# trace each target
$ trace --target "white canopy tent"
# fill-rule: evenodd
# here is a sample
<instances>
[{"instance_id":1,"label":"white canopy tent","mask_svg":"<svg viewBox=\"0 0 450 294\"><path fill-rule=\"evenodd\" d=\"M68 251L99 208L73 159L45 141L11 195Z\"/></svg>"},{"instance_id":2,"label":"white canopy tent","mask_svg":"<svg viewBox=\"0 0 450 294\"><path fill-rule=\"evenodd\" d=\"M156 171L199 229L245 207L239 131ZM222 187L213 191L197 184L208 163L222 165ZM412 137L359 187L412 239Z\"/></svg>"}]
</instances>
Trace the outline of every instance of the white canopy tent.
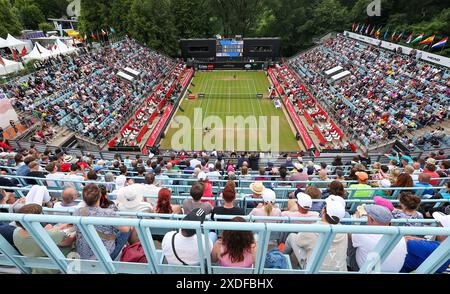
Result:
<instances>
[{"instance_id":1,"label":"white canopy tent","mask_svg":"<svg viewBox=\"0 0 450 294\"><path fill-rule=\"evenodd\" d=\"M5 75L22 70L23 69L23 65L19 62L17 62L5 59L1 57L0 58L3 61L4 65L0 65L0 76Z\"/></svg>"},{"instance_id":2,"label":"white canopy tent","mask_svg":"<svg viewBox=\"0 0 450 294\"><path fill-rule=\"evenodd\" d=\"M8 34L7 38L4 42L0 40L0 48L13 48L22 46L22 47L27 45L27 43L19 40L13 37L12 35Z\"/></svg>"},{"instance_id":3,"label":"white canopy tent","mask_svg":"<svg viewBox=\"0 0 450 294\"><path fill-rule=\"evenodd\" d=\"M39 43L36 43L35 46L31 52L23 58L25 62L28 62L32 60L44 60L49 58L53 56L54 54L50 51L41 46Z\"/></svg>"},{"instance_id":4,"label":"white canopy tent","mask_svg":"<svg viewBox=\"0 0 450 294\"><path fill-rule=\"evenodd\" d=\"M70 47L69 47L63 42L59 39L57 41L57 49L53 50L53 53L60 54L68 54L72 53L76 51L76 48Z\"/></svg>"},{"instance_id":5,"label":"white canopy tent","mask_svg":"<svg viewBox=\"0 0 450 294\"><path fill-rule=\"evenodd\" d=\"M0 37L0 48L5 48L4 45L5 43L6 45L6 40Z\"/></svg>"}]
</instances>

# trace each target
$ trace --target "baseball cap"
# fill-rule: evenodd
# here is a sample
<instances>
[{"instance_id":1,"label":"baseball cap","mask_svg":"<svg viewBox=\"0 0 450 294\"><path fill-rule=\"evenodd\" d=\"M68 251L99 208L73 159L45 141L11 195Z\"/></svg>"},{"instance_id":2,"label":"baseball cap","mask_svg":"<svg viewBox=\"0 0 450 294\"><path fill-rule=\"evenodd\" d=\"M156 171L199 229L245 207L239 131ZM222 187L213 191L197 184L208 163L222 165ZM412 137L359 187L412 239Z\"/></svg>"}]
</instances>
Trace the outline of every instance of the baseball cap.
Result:
<instances>
[{"instance_id":1,"label":"baseball cap","mask_svg":"<svg viewBox=\"0 0 450 294\"><path fill-rule=\"evenodd\" d=\"M346 205L345 201L342 197L334 195L330 195L325 201L327 203L332 202L336 202L340 204L345 210Z\"/></svg>"},{"instance_id":2,"label":"baseball cap","mask_svg":"<svg viewBox=\"0 0 450 294\"><path fill-rule=\"evenodd\" d=\"M265 203L266 202L270 202L275 203L276 199L276 195L274 191L270 189L264 189L263 194L262 192L262 197Z\"/></svg>"},{"instance_id":3,"label":"baseball cap","mask_svg":"<svg viewBox=\"0 0 450 294\"><path fill-rule=\"evenodd\" d=\"M300 192L296 194L297 200L298 205L306 209L310 209L312 206L312 199L308 194L301 192Z\"/></svg>"},{"instance_id":4,"label":"baseball cap","mask_svg":"<svg viewBox=\"0 0 450 294\"><path fill-rule=\"evenodd\" d=\"M392 221L393 216L390 210L387 208L383 206L377 205L363 205L363 206L367 213L367 215L374 219L376 222L384 224L388 224Z\"/></svg>"},{"instance_id":5,"label":"baseball cap","mask_svg":"<svg viewBox=\"0 0 450 294\"><path fill-rule=\"evenodd\" d=\"M393 205L389 200L379 196L375 196L373 199L376 205L382 206L388 208L391 213L394 209L394 207Z\"/></svg>"},{"instance_id":6,"label":"baseball cap","mask_svg":"<svg viewBox=\"0 0 450 294\"><path fill-rule=\"evenodd\" d=\"M359 180L363 181L368 180L369 177L367 173L365 172L356 172L355 175L357 176Z\"/></svg>"},{"instance_id":7,"label":"baseball cap","mask_svg":"<svg viewBox=\"0 0 450 294\"><path fill-rule=\"evenodd\" d=\"M336 217L340 219L341 221L345 216L345 209L342 205L342 204L337 201L334 201L328 198L327 197L326 204L326 211L327 215L333 218L334 217Z\"/></svg>"},{"instance_id":8,"label":"baseball cap","mask_svg":"<svg viewBox=\"0 0 450 294\"><path fill-rule=\"evenodd\" d=\"M437 220L443 227L450 227L450 215L447 215L441 212L434 212L432 216L433 216L433 218Z\"/></svg>"},{"instance_id":9,"label":"baseball cap","mask_svg":"<svg viewBox=\"0 0 450 294\"><path fill-rule=\"evenodd\" d=\"M185 217L183 220L184 221L198 221L202 223L204 222L206 215L205 211L201 208L197 208L192 211L187 215ZM184 232L187 237L190 237L196 234L196 230L194 229L183 229Z\"/></svg>"}]
</instances>

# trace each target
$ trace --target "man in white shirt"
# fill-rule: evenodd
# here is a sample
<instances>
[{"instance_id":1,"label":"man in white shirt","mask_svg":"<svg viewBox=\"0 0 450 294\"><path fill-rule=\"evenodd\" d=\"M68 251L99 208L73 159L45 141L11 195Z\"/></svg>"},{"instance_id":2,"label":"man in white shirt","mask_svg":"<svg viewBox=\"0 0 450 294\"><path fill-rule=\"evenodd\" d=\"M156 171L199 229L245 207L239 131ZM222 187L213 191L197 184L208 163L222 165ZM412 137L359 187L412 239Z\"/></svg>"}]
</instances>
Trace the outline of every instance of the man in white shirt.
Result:
<instances>
[{"instance_id":1,"label":"man in white shirt","mask_svg":"<svg viewBox=\"0 0 450 294\"><path fill-rule=\"evenodd\" d=\"M194 159L190 160L190 166L191 168L195 168L199 165L201 165L201 161L197 159L198 155L196 153L195 155L194 153L193 158Z\"/></svg>"},{"instance_id":2,"label":"man in white shirt","mask_svg":"<svg viewBox=\"0 0 450 294\"><path fill-rule=\"evenodd\" d=\"M52 162L48 164L46 168L49 173L46 177L47 181L47 186L49 189L53 188L54 190L59 187L64 185L63 184L62 180L63 181L65 177L65 173L58 172L58 168L54 162ZM54 181L48 181L51 180L58 180L58 182Z\"/></svg>"},{"instance_id":3,"label":"man in white shirt","mask_svg":"<svg viewBox=\"0 0 450 294\"><path fill-rule=\"evenodd\" d=\"M166 259L168 264L181 265L200 265L199 248L197 240L196 230L181 229L180 232L172 231L167 233L164 237L162 243L162 250ZM202 223L205 219L205 211L200 208L194 210L184 218L184 221L198 221ZM209 250L211 254L213 247L213 243L211 239L209 239ZM205 248L204 236L202 236L202 246Z\"/></svg>"},{"instance_id":4,"label":"man in white shirt","mask_svg":"<svg viewBox=\"0 0 450 294\"><path fill-rule=\"evenodd\" d=\"M62 201L56 202L53 207L55 209L61 209L75 207L80 203L75 202L78 198L78 191L72 187L66 187L62 193L61 196ZM65 213L60 213L63 215L68 215ZM58 213L53 213L56 214L60 214Z\"/></svg>"},{"instance_id":5,"label":"man in white shirt","mask_svg":"<svg viewBox=\"0 0 450 294\"><path fill-rule=\"evenodd\" d=\"M220 169L220 164L216 165L218 164L215 165L211 163L208 165L209 172L206 174L208 179L212 182L214 182L220 179L221 175L219 171Z\"/></svg>"},{"instance_id":6,"label":"man in white shirt","mask_svg":"<svg viewBox=\"0 0 450 294\"><path fill-rule=\"evenodd\" d=\"M357 271L363 266L368 258L377 258L376 253L372 253L373 250L383 236L382 234L352 234L350 243L354 246L349 248L350 266L352 270ZM405 260L407 253L406 241L403 237L390 254L381 265L378 265L374 267L375 272L392 273L396 273L400 272ZM393 217L388 208L377 205L365 205L364 208L366 210L368 217L368 221L367 225L372 226L390 226L390 223ZM356 267L355 260L357 264Z\"/></svg>"},{"instance_id":7,"label":"man in white shirt","mask_svg":"<svg viewBox=\"0 0 450 294\"><path fill-rule=\"evenodd\" d=\"M146 191L145 196L148 196L145 200L146 202L150 202L153 206L154 207L155 206L159 191L163 188L156 185L155 184L155 175L153 174L147 174L145 177L145 187Z\"/></svg>"},{"instance_id":8,"label":"man in white shirt","mask_svg":"<svg viewBox=\"0 0 450 294\"><path fill-rule=\"evenodd\" d=\"M85 179L86 178L82 175L78 174L78 172L81 172L81 168L76 164L72 164L70 169L70 173L64 177L66 178L64 179L69 180L63 184L67 187L73 187L79 190L83 189L82 188L82 184L78 182L83 182Z\"/></svg>"},{"instance_id":9,"label":"man in white shirt","mask_svg":"<svg viewBox=\"0 0 450 294\"><path fill-rule=\"evenodd\" d=\"M126 180L127 180L126 176L127 172L127 168L126 166L122 166L118 169L120 170L120 174L117 178L116 176L115 184L116 182L116 188L118 189L125 186L126 184Z\"/></svg>"}]
</instances>

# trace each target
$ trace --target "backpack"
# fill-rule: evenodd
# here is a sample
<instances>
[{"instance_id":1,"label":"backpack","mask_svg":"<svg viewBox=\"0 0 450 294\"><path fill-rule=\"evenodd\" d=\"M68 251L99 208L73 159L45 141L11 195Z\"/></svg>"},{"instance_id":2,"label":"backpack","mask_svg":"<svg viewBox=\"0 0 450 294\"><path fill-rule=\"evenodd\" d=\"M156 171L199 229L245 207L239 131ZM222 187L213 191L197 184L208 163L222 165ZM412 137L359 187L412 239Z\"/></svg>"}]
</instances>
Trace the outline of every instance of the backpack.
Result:
<instances>
[{"instance_id":1,"label":"backpack","mask_svg":"<svg viewBox=\"0 0 450 294\"><path fill-rule=\"evenodd\" d=\"M121 256L120 261L125 262L144 263L148 263L142 244L139 242L136 243L131 245L127 245L122 251L122 255Z\"/></svg>"},{"instance_id":2,"label":"backpack","mask_svg":"<svg viewBox=\"0 0 450 294\"><path fill-rule=\"evenodd\" d=\"M267 253L265 262L264 267L266 268L283 269L287 269L288 265L285 257L283 253L281 253L279 249L275 248L276 249L273 249Z\"/></svg>"}]
</instances>

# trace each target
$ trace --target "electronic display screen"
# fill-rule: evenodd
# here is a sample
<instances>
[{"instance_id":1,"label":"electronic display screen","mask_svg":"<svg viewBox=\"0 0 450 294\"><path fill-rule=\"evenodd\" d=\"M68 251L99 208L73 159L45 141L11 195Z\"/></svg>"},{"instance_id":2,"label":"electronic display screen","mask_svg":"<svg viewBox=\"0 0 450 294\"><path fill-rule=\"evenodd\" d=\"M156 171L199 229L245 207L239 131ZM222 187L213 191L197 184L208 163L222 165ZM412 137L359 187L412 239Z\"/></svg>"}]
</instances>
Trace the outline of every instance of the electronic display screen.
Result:
<instances>
[{"instance_id":1,"label":"electronic display screen","mask_svg":"<svg viewBox=\"0 0 450 294\"><path fill-rule=\"evenodd\" d=\"M216 44L217 51L216 56L217 54L217 57L243 57L244 41L230 40L217 40L217 46Z\"/></svg>"}]
</instances>

